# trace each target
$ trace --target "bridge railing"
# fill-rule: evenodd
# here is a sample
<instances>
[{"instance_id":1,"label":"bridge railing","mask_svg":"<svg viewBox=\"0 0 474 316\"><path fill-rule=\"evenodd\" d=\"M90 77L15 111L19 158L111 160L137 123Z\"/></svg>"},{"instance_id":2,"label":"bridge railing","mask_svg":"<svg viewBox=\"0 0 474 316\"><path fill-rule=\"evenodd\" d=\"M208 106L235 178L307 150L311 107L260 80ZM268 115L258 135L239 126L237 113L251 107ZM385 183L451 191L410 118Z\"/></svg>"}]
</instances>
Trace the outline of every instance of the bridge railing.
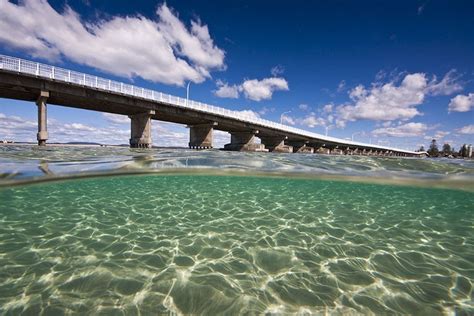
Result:
<instances>
[{"instance_id":1,"label":"bridge railing","mask_svg":"<svg viewBox=\"0 0 474 316\"><path fill-rule=\"evenodd\" d=\"M145 99L169 104L180 107L187 108L211 114L233 119L263 127L274 129L287 133L296 134L310 138L324 141L376 148L390 150L402 151L403 150L393 148L348 141L315 133L267 120L238 111L234 111L204 103L175 96L152 90L139 87L125 83L99 77L40 63L4 55L0 55L0 69L16 72L77 85L89 87L96 89Z\"/></svg>"}]
</instances>

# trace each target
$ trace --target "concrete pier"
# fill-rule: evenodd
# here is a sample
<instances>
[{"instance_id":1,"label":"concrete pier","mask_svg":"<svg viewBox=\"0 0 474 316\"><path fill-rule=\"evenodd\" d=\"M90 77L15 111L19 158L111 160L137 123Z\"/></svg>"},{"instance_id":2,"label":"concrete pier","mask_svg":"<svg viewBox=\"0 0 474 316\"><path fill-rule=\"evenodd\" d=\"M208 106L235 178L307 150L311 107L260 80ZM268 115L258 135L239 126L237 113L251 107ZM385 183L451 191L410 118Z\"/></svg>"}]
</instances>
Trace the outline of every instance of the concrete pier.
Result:
<instances>
[{"instance_id":1,"label":"concrete pier","mask_svg":"<svg viewBox=\"0 0 474 316\"><path fill-rule=\"evenodd\" d=\"M265 146L270 152L291 153L293 152L293 147L285 144L286 136L277 136L279 135L272 136L268 136L264 135L266 136L259 136L262 142Z\"/></svg>"},{"instance_id":2,"label":"concrete pier","mask_svg":"<svg viewBox=\"0 0 474 316\"><path fill-rule=\"evenodd\" d=\"M224 145L224 150L235 151L242 151L259 152L268 151L263 144L258 144L255 142L255 138L259 131L255 130L256 131L242 132L230 132L231 136L231 143Z\"/></svg>"},{"instance_id":3,"label":"concrete pier","mask_svg":"<svg viewBox=\"0 0 474 316\"><path fill-rule=\"evenodd\" d=\"M189 148L196 149L209 149L213 148L213 132L214 126L218 126L216 122L211 122L213 123L208 123L193 125L188 126L190 130L190 135Z\"/></svg>"},{"instance_id":4,"label":"concrete pier","mask_svg":"<svg viewBox=\"0 0 474 316\"><path fill-rule=\"evenodd\" d=\"M47 106L46 102L49 97L49 91L41 91L36 103L38 111L38 131L37 135L38 145L41 146L45 146L48 138L47 125Z\"/></svg>"},{"instance_id":5,"label":"concrete pier","mask_svg":"<svg viewBox=\"0 0 474 316\"><path fill-rule=\"evenodd\" d=\"M317 147L315 151L315 153L322 154L326 154L326 155L330 154L330 149L323 146L324 147Z\"/></svg>"},{"instance_id":6,"label":"concrete pier","mask_svg":"<svg viewBox=\"0 0 474 316\"><path fill-rule=\"evenodd\" d=\"M291 145L293 148L293 152L296 153L314 153L314 148L309 146L308 145L308 141L299 141L301 142L296 141L294 142L290 142L289 145Z\"/></svg>"},{"instance_id":7,"label":"concrete pier","mask_svg":"<svg viewBox=\"0 0 474 316\"><path fill-rule=\"evenodd\" d=\"M143 113L134 114L129 116L131 120L131 129L130 148L152 148L151 129L151 118L155 113L155 111L151 110Z\"/></svg>"}]
</instances>

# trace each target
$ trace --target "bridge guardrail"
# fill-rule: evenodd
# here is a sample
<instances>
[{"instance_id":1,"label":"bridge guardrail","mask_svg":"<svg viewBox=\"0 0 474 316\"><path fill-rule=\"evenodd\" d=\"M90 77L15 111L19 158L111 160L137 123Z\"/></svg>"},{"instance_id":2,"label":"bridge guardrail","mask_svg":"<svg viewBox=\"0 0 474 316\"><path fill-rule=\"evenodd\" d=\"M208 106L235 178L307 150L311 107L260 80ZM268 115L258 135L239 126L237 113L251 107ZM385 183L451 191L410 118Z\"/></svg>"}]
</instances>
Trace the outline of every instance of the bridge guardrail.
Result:
<instances>
[{"instance_id":1,"label":"bridge guardrail","mask_svg":"<svg viewBox=\"0 0 474 316\"><path fill-rule=\"evenodd\" d=\"M344 140L315 133L245 114L239 111L234 111L200 102L179 97L163 93L158 91L147 89L124 83L57 67L14 57L4 55L0 55L0 69L11 71L63 82L89 87L109 92L118 93L126 95L169 104L180 107L187 108L227 118L236 119L248 123L263 127L275 129L283 132L300 135L309 138L336 143L341 143L351 145L369 147L400 152L415 153L410 151L394 148Z\"/></svg>"}]
</instances>

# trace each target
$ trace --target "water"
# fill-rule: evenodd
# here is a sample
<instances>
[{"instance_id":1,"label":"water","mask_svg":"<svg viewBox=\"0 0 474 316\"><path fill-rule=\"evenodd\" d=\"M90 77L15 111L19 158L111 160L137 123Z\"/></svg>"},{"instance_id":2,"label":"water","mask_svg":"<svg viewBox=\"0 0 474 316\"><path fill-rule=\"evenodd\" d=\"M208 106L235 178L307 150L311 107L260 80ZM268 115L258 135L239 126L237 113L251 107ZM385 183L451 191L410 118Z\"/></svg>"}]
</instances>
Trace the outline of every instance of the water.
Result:
<instances>
[{"instance_id":1,"label":"water","mask_svg":"<svg viewBox=\"0 0 474 316\"><path fill-rule=\"evenodd\" d=\"M125 148L57 147L45 148L3 146L0 152L0 313L13 314L142 314L396 314L473 314L474 250L474 163L469 161L275 154L250 154L213 151L164 150L134 151Z\"/></svg>"}]
</instances>

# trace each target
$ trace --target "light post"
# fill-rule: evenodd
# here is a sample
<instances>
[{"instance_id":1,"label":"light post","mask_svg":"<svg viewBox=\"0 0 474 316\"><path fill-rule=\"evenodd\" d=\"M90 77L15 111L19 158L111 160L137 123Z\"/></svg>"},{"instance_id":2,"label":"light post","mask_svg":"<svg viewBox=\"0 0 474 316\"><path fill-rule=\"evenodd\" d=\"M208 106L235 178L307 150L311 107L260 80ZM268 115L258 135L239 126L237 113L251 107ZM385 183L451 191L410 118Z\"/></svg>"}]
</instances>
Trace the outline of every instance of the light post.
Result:
<instances>
[{"instance_id":1,"label":"light post","mask_svg":"<svg viewBox=\"0 0 474 316\"><path fill-rule=\"evenodd\" d=\"M284 112L283 112L280 117L280 124L283 124L283 118L284 114L291 113L291 110L288 111Z\"/></svg>"},{"instance_id":2,"label":"light post","mask_svg":"<svg viewBox=\"0 0 474 316\"><path fill-rule=\"evenodd\" d=\"M186 106L188 106L189 98L189 90L190 84L191 82L189 81L187 85L186 92Z\"/></svg>"},{"instance_id":3,"label":"light post","mask_svg":"<svg viewBox=\"0 0 474 316\"><path fill-rule=\"evenodd\" d=\"M325 136L329 136L328 135L329 126L325 126Z\"/></svg>"}]
</instances>

